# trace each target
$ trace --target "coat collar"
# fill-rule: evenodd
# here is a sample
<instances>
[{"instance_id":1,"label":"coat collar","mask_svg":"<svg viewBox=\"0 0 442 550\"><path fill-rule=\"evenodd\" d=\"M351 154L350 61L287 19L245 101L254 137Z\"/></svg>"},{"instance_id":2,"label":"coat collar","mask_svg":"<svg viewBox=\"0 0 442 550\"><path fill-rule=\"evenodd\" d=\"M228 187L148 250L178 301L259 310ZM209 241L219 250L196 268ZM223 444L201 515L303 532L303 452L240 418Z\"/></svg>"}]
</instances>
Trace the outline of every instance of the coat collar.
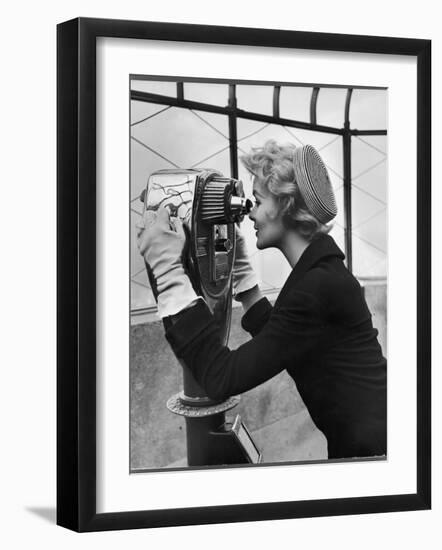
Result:
<instances>
[{"instance_id":1,"label":"coat collar","mask_svg":"<svg viewBox=\"0 0 442 550\"><path fill-rule=\"evenodd\" d=\"M297 263L293 268L293 272L298 279L300 277L323 258L331 256L337 256L343 260L345 256L332 237L326 234L322 234L313 240L304 251Z\"/></svg>"},{"instance_id":2,"label":"coat collar","mask_svg":"<svg viewBox=\"0 0 442 550\"><path fill-rule=\"evenodd\" d=\"M287 288L291 288L294 283L303 277L304 274L322 259L328 257L337 257L344 261L345 255L337 245L332 237L326 234L322 234L315 238L304 251L288 278L279 296L281 296Z\"/></svg>"}]
</instances>

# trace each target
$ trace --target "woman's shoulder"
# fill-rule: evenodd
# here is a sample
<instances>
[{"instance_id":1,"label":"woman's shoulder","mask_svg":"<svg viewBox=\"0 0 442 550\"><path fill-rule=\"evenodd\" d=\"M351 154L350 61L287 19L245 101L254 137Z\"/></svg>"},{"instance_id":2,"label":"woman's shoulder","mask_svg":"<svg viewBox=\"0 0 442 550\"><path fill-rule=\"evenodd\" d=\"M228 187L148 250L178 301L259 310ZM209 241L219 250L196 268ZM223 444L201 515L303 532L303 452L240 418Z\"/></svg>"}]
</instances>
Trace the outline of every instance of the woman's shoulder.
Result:
<instances>
[{"instance_id":1,"label":"woman's shoulder","mask_svg":"<svg viewBox=\"0 0 442 550\"><path fill-rule=\"evenodd\" d=\"M306 271L301 279L293 282L289 289L288 295L304 294L312 296L318 302L323 305L329 306L335 301L340 301L344 299L351 299L351 296L359 294L361 290L360 284L357 280L347 269L341 260L334 258L325 258Z\"/></svg>"}]
</instances>

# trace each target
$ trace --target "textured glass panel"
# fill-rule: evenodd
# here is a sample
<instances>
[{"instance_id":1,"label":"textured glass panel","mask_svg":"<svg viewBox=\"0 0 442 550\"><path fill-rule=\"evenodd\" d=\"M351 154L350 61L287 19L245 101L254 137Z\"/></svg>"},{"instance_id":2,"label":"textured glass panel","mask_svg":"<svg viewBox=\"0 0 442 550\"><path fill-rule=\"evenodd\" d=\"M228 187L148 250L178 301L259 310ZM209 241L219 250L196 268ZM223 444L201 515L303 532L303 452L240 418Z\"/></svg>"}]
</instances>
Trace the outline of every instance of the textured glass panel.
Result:
<instances>
[{"instance_id":1,"label":"textured glass panel","mask_svg":"<svg viewBox=\"0 0 442 550\"><path fill-rule=\"evenodd\" d=\"M225 107L228 105L228 98L229 92L227 84L203 83L194 83L184 82L184 98L187 100Z\"/></svg>"},{"instance_id":2,"label":"textured glass panel","mask_svg":"<svg viewBox=\"0 0 442 550\"><path fill-rule=\"evenodd\" d=\"M143 143L131 140L131 207L137 211L141 211L141 203L139 197L142 191L146 186L149 175L155 171L162 169L169 169L173 167L168 161L162 158L149 149L145 147Z\"/></svg>"},{"instance_id":3,"label":"textured glass panel","mask_svg":"<svg viewBox=\"0 0 442 550\"><path fill-rule=\"evenodd\" d=\"M353 226L353 234L370 244L378 250L386 253L387 250L386 229L387 224L386 219L386 206L384 209L378 212L364 222L357 226Z\"/></svg>"},{"instance_id":4,"label":"textured glass panel","mask_svg":"<svg viewBox=\"0 0 442 550\"><path fill-rule=\"evenodd\" d=\"M345 117L345 103L347 94L347 90L344 88L320 88L317 100L317 124L340 128L344 127Z\"/></svg>"},{"instance_id":5,"label":"textured glass panel","mask_svg":"<svg viewBox=\"0 0 442 550\"><path fill-rule=\"evenodd\" d=\"M197 116L187 109L172 108L145 122L132 127L132 137L153 150L156 154L170 163L170 167L188 168L198 164L204 159L228 147L228 140L222 135L204 122L201 117ZM225 115L212 115L222 117Z\"/></svg>"},{"instance_id":6,"label":"textured glass panel","mask_svg":"<svg viewBox=\"0 0 442 550\"><path fill-rule=\"evenodd\" d=\"M298 145L302 145L309 144L313 146L319 151L326 146L332 142L337 136L331 134L319 132L311 130L307 130L287 127L287 132L294 137L294 143Z\"/></svg>"},{"instance_id":7,"label":"textured glass panel","mask_svg":"<svg viewBox=\"0 0 442 550\"><path fill-rule=\"evenodd\" d=\"M239 118L237 120L237 138L239 143L256 134L258 141L260 138L259 134L271 125L268 123L260 122ZM266 138L263 138L263 144L264 142Z\"/></svg>"},{"instance_id":8,"label":"textured glass panel","mask_svg":"<svg viewBox=\"0 0 442 550\"><path fill-rule=\"evenodd\" d=\"M375 248L369 243L355 235L353 237L353 271L356 277L363 279L370 277L385 277L387 272L387 257L385 253Z\"/></svg>"},{"instance_id":9,"label":"textured glass panel","mask_svg":"<svg viewBox=\"0 0 442 550\"><path fill-rule=\"evenodd\" d=\"M385 163L386 161L386 154L380 150L376 149L366 142L365 138L359 138L357 137L352 139L352 180L355 181L363 175L374 169L375 167Z\"/></svg>"},{"instance_id":10,"label":"textured glass panel","mask_svg":"<svg viewBox=\"0 0 442 550\"><path fill-rule=\"evenodd\" d=\"M387 163L383 162L372 169L359 176L353 183L354 186L382 202L385 205L387 201Z\"/></svg>"},{"instance_id":11,"label":"textured glass panel","mask_svg":"<svg viewBox=\"0 0 442 550\"><path fill-rule=\"evenodd\" d=\"M240 154L249 152L252 147L262 147L266 141L271 139L275 140L279 143L284 144L291 143L300 145L299 144L296 139L296 129L288 129L282 126L271 124L265 124L258 122L238 119L238 147L240 150Z\"/></svg>"},{"instance_id":12,"label":"textured glass panel","mask_svg":"<svg viewBox=\"0 0 442 550\"><path fill-rule=\"evenodd\" d=\"M241 109L250 112L259 113L267 115L273 115L273 86L247 85L238 85L236 88L237 106Z\"/></svg>"},{"instance_id":13,"label":"textured glass panel","mask_svg":"<svg viewBox=\"0 0 442 550\"><path fill-rule=\"evenodd\" d=\"M224 150L214 155L209 158L202 161L196 165L192 166L192 168L205 169L214 169L219 171L225 176L230 177L231 173L230 168L230 153L229 149L224 149Z\"/></svg>"},{"instance_id":14,"label":"textured glass panel","mask_svg":"<svg viewBox=\"0 0 442 550\"><path fill-rule=\"evenodd\" d=\"M382 154L387 154L388 141L388 137L385 135L376 135L372 136L355 136L355 140L361 141L370 147Z\"/></svg>"},{"instance_id":15,"label":"textured glass panel","mask_svg":"<svg viewBox=\"0 0 442 550\"><path fill-rule=\"evenodd\" d=\"M385 277L387 265L387 157L387 136L364 136L352 138L352 231L353 253L353 272L360 277Z\"/></svg>"},{"instance_id":16,"label":"textured glass panel","mask_svg":"<svg viewBox=\"0 0 442 550\"><path fill-rule=\"evenodd\" d=\"M200 119L204 124L223 137L228 141L229 129L228 116L195 110L191 110L192 114L196 117Z\"/></svg>"},{"instance_id":17,"label":"textured glass panel","mask_svg":"<svg viewBox=\"0 0 442 550\"><path fill-rule=\"evenodd\" d=\"M131 89L134 90L163 95L174 97L176 98L177 94L177 86L176 82L169 81L131 80Z\"/></svg>"},{"instance_id":18,"label":"textured glass panel","mask_svg":"<svg viewBox=\"0 0 442 550\"><path fill-rule=\"evenodd\" d=\"M292 120L296 120L304 122L310 122L310 103L312 92L312 87L282 86L280 93L280 114L281 118L287 118Z\"/></svg>"},{"instance_id":19,"label":"textured glass panel","mask_svg":"<svg viewBox=\"0 0 442 550\"><path fill-rule=\"evenodd\" d=\"M170 108L167 106L149 103L141 101L137 101L133 100L135 101L131 101L131 125L139 124L147 119L157 115L164 110Z\"/></svg>"},{"instance_id":20,"label":"textured glass panel","mask_svg":"<svg viewBox=\"0 0 442 550\"><path fill-rule=\"evenodd\" d=\"M387 222L386 218L387 214L386 205L365 194L353 187L352 192L352 222L353 268L354 273L359 277L386 276L387 230Z\"/></svg>"},{"instance_id":21,"label":"textured glass panel","mask_svg":"<svg viewBox=\"0 0 442 550\"><path fill-rule=\"evenodd\" d=\"M355 89L352 95L350 109L350 127L353 129L365 130L366 129L387 129L387 90L367 90Z\"/></svg>"},{"instance_id":22,"label":"textured glass panel","mask_svg":"<svg viewBox=\"0 0 442 550\"><path fill-rule=\"evenodd\" d=\"M386 203L387 197L387 158L386 154L387 148L387 136L365 136L363 137L356 137L352 141L353 184L358 188Z\"/></svg>"},{"instance_id":23,"label":"textured glass panel","mask_svg":"<svg viewBox=\"0 0 442 550\"><path fill-rule=\"evenodd\" d=\"M352 189L352 226L357 227L371 218L385 208L385 204L353 186Z\"/></svg>"}]
</instances>

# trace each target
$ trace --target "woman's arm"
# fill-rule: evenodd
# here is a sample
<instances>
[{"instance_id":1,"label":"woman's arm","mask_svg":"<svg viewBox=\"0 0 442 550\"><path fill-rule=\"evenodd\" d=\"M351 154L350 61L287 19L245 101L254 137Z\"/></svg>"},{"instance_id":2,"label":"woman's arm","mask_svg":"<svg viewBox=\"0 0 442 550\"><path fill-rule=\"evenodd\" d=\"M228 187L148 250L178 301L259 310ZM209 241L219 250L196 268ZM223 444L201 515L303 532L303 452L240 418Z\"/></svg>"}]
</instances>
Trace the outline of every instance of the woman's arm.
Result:
<instances>
[{"instance_id":1,"label":"woman's arm","mask_svg":"<svg viewBox=\"0 0 442 550\"><path fill-rule=\"evenodd\" d=\"M243 310L245 314L251 307L262 299L263 295L258 285L255 285L254 287L236 296L236 300L242 304Z\"/></svg>"},{"instance_id":2,"label":"woman's arm","mask_svg":"<svg viewBox=\"0 0 442 550\"><path fill-rule=\"evenodd\" d=\"M269 303L264 299L254 303L245 315L264 306L265 322L259 334L233 352L221 343L218 328L209 309L203 300L198 299L196 304L189 307L197 298L180 262L185 236L181 223L172 223L166 209L161 209L153 221L148 219L148 214L144 213L144 226L149 223L147 231L141 224L137 241L141 252L153 272L162 306L160 314L163 318L176 317L167 323L166 336L178 357L182 358L209 396L219 399L248 390L271 378L284 369L295 365L317 348L322 329L318 305L312 294L295 290L284 295L284 299L268 318ZM238 279L238 295L253 288L256 284L241 288L241 282L250 281L248 267L243 263L244 268ZM181 283L179 288L188 289L186 303L177 305L184 292L177 290L177 277Z\"/></svg>"},{"instance_id":3,"label":"woman's arm","mask_svg":"<svg viewBox=\"0 0 442 550\"><path fill-rule=\"evenodd\" d=\"M174 323L166 332L166 336L176 355L181 358L210 397L217 399L223 399L229 396L247 391L268 380L289 366L294 367L319 349L323 328L319 306L313 296L299 291L293 291L270 317L258 335L235 350L231 350L221 343L218 328L207 305L201 301L193 307L179 314Z\"/></svg>"}]
</instances>

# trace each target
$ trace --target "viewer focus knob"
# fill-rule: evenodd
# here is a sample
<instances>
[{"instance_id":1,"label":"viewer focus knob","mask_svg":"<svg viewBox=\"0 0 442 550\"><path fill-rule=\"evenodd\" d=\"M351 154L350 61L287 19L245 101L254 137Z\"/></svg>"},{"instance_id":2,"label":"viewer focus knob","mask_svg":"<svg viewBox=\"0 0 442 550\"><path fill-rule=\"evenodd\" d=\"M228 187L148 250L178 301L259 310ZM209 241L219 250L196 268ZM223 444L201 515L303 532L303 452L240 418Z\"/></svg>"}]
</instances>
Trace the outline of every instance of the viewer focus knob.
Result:
<instances>
[{"instance_id":1,"label":"viewer focus knob","mask_svg":"<svg viewBox=\"0 0 442 550\"><path fill-rule=\"evenodd\" d=\"M249 212L252 206L252 202L237 193L242 193L242 186L240 181L229 178L219 177L215 177L206 183L201 199L201 219L208 223L215 224L222 224L233 223L242 221L243 217Z\"/></svg>"}]
</instances>

